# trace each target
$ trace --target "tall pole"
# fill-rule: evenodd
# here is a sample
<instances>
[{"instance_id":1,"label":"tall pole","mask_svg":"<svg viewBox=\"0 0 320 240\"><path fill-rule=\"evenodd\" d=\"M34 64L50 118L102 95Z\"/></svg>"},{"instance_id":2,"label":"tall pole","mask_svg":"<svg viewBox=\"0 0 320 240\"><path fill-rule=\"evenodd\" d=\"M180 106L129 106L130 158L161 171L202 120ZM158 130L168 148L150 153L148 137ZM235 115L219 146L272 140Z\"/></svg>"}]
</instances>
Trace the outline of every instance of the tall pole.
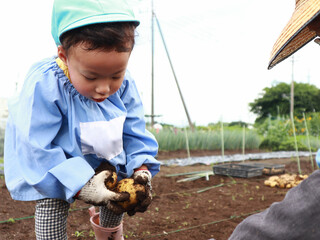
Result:
<instances>
[{"instance_id":1,"label":"tall pole","mask_svg":"<svg viewBox=\"0 0 320 240\"><path fill-rule=\"evenodd\" d=\"M291 89L291 93L290 108L290 116L292 115L293 117L294 107L294 56L292 56L292 74Z\"/></svg>"},{"instance_id":2,"label":"tall pole","mask_svg":"<svg viewBox=\"0 0 320 240\"><path fill-rule=\"evenodd\" d=\"M151 18L151 45L152 57L151 63L152 61L151 78L151 126L153 129L154 123L154 11L153 0L151 0L151 13L152 11Z\"/></svg>"},{"instance_id":3,"label":"tall pole","mask_svg":"<svg viewBox=\"0 0 320 240\"><path fill-rule=\"evenodd\" d=\"M298 148L296 135L295 131L294 116L294 56L292 56L292 74L291 91L290 112L290 116L292 124L292 129L294 138L296 154L298 169L299 174L301 174L300 161L298 152Z\"/></svg>"},{"instance_id":4,"label":"tall pole","mask_svg":"<svg viewBox=\"0 0 320 240\"><path fill-rule=\"evenodd\" d=\"M181 100L183 104L184 109L189 123L189 125L192 131L194 130L194 127L188 112L183 96L177 79L169 53L169 52L166 45L162 32L159 21L158 20L155 13L153 13L153 15L156 21L162 40L167 56L171 67L172 72L174 76L175 80L179 93Z\"/></svg>"}]
</instances>

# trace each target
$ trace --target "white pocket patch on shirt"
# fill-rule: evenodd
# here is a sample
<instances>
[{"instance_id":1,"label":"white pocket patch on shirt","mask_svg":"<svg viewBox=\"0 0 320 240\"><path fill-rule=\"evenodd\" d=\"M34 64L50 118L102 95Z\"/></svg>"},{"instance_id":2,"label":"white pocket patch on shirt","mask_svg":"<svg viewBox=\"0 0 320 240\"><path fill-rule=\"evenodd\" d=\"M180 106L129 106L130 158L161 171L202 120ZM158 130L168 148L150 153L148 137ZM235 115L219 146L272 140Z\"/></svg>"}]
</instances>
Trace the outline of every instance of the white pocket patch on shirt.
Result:
<instances>
[{"instance_id":1,"label":"white pocket patch on shirt","mask_svg":"<svg viewBox=\"0 0 320 240\"><path fill-rule=\"evenodd\" d=\"M113 119L109 121L85 122L80 122L80 131L81 147L83 155L90 154L96 154L100 158L104 158L108 160L112 159L123 151L123 143L122 139L123 133L123 127L125 119L125 116L121 116Z\"/></svg>"}]
</instances>

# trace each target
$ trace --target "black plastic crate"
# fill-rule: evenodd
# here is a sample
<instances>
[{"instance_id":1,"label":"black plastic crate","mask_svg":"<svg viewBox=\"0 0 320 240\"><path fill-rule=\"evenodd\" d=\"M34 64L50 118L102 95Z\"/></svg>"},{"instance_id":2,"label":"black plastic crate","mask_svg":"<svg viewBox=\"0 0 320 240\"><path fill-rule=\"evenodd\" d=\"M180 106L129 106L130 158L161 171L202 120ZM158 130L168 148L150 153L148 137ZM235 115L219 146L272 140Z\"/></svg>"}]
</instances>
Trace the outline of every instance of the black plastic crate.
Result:
<instances>
[{"instance_id":1,"label":"black plastic crate","mask_svg":"<svg viewBox=\"0 0 320 240\"><path fill-rule=\"evenodd\" d=\"M283 164L279 164L261 163L250 163L246 164L242 164L240 165L253 166L263 167L262 173L266 175L272 175L283 174L285 171L285 165Z\"/></svg>"},{"instance_id":2,"label":"black plastic crate","mask_svg":"<svg viewBox=\"0 0 320 240\"><path fill-rule=\"evenodd\" d=\"M251 178L249 177L261 176L262 174L263 167L246 165L236 164L221 164L223 165L219 165L213 166L213 170L214 174L219 175L226 175L234 177Z\"/></svg>"}]
</instances>

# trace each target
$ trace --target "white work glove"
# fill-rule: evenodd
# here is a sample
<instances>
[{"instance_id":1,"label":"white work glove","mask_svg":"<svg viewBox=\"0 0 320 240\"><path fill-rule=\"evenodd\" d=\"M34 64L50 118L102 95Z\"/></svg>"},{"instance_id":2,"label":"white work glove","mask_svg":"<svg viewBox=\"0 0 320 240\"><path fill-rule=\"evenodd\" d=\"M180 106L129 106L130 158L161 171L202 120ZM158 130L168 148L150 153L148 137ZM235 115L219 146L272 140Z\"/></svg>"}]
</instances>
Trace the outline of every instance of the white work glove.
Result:
<instances>
[{"instance_id":1,"label":"white work glove","mask_svg":"<svg viewBox=\"0 0 320 240\"><path fill-rule=\"evenodd\" d=\"M125 201L129 199L129 194L127 193L116 193L112 191L108 190L108 189L105 184L105 182L111 175L112 177L112 171L108 170L104 170L93 176L84 186L77 195L76 198L90 204L97 206L106 206L111 210L113 210L114 206L114 204L110 204L110 201Z\"/></svg>"},{"instance_id":2,"label":"white work glove","mask_svg":"<svg viewBox=\"0 0 320 240\"><path fill-rule=\"evenodd\" d=\"M151 179L152 177L151 172L145 169L140 169L135 171L132 177L134 179L135 183L138 183L145 186L145 193L141 192L137 192L137 197L139 200L139 204L132 210L128 211L128 215L131 216L135 214L137 212L145 212L152 201L152 192Z\"/></svg>"},{"instance_id":3,"label":"white work glove","mask_svg":"<svg viewBox=\"0 0 320 240\"><path fill-rule=\"evenodd\" d=\"M151 183L152 176L149 170L145 169L140 169L135 171L132 177L135 181L136 182L142 185L146 185L149 186L150 190L152 190Z\"/></svg>"}]
</instances>

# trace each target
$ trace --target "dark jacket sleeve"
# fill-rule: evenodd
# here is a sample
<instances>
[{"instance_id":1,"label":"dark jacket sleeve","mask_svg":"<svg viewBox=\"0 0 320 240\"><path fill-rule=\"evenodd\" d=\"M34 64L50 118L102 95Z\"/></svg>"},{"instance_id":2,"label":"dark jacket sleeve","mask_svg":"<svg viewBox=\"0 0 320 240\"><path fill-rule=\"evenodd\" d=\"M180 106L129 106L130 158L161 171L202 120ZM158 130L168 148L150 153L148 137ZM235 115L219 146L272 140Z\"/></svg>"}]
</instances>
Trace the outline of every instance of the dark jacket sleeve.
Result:
<instances>
[{"instance_id":1,"label":"dark jacket sleeve","mask_svg":"<svg viewBox=\"0 0 320 240\"><path fill-rule=\"evenodd\" d=\"M229 240L242 240L257 239L262 240L277 239L281 240L306 239L311 240L316 239L320 239L320 208L319 204L320 200L320 170L317 170L300 184L288 191L283 201L274 203L267 209L260 213L249 216L236 227Z\"/></svg>"}]
</instances>

